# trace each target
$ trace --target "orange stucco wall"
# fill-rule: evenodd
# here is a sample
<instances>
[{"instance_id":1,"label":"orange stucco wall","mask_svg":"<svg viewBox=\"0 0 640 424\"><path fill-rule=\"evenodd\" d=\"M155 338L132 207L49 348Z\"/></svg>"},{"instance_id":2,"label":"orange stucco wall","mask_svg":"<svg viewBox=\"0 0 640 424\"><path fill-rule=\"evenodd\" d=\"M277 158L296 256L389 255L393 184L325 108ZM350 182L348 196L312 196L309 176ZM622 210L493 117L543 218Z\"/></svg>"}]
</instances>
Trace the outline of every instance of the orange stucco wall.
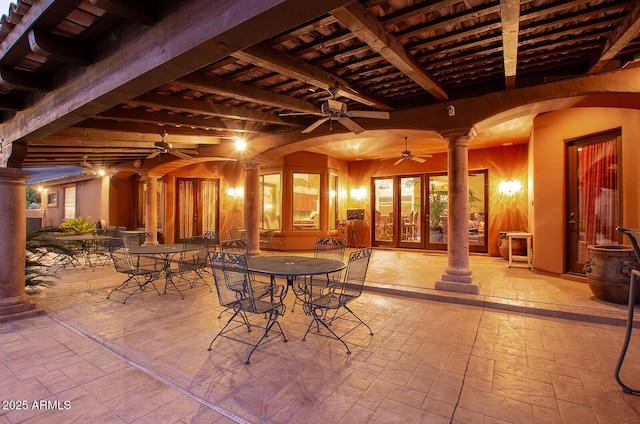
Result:
<instances>
[{"instance_id":1,"label":"orange stucco wall","mask_svg":"<svg viewBox=\"0 0 640 424\"><path fill-rule=\"evenodd\" d=\"M640 205L640 180L637 175L638 162L640 158L640 112L632 110L596 108L575 108L549 113L539 116L534 120L531 141L531 166L533 178L532 191L532 210L531 219L535 242L534 266L537 270L560 274L565 272L565 233L567 220L565 206L565 141L617 128L622 128L622 155L621 159L622 179L622 201L623 225L636 228L640 225L640 216L638 212Z\"/></svg>"}]
</instances>

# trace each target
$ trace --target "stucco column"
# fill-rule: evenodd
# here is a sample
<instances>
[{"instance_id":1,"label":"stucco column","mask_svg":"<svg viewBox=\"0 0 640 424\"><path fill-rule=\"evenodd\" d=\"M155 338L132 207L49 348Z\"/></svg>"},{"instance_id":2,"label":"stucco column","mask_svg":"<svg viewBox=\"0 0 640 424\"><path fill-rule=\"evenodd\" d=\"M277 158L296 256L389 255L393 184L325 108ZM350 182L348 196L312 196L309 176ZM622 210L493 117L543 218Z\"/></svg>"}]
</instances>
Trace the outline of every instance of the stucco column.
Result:
<instances>
[{"instance_id":1,"label":"stucco column","mask_svg":"<svg viewBox=\"0 0 640 424\"><path fill-rule=\"evenodd\" d=\"M157 229L158 225L157 216L158 216L157 181L158 177L154 175L148 175L146 180L147 190L145 213L145 231L152 235L152 243L157 245Z\"/></svg>"},{"instance_id":2,"label":"stucco column","mask_svg":"<svg viewBox=\"0 0 640 424\"><path fill-rule=\"evenodd\" d=\"M21 170L12 168L0 168L0 199L2 199L2 206L0 210L0 321L4 321L30 315L35 311L35 305L25 293L25 281L26 223L26 175Z\"/></svg>"},{"instance_id":3,"label":"stucco column","mask_svg":"<svg viewBox=\"0 0 640 424\"><path fill-rule=\"evenodd\" d=\"M101 177L101 190L100 217L106 221L107 225L109 225L109 221L110 211L109 207L110 201L110 176L108 173Z\"/></svg>"},{"instance_id":4,"label":"stucco column","mask_svg":"<svg viewBox=\"0 0 640 424\"><path fill-rule=\"evenodd\" d=\"M448 139L448 234L447 238L448 250L448 265L440 280L436 281L435 288L441 290L478 294L479 286L474 280L473 273L469 266L469 210L468 187L468 136L458 136Z\"/></svg>"},{"instance_id":5,"label":"stucco column","mask_svg":"<svg viewBox=\"0 0 640 424\"><path fill-rule=\"evenodd\" d=\"M244 195L244 212L245 218L246 236L251 256L261 254L259 239L259 215L260 211L259 204L259 185L260 181L259 166L256 162L250 161L245 162L246 169Z\"/></svg>"}]
</instances>

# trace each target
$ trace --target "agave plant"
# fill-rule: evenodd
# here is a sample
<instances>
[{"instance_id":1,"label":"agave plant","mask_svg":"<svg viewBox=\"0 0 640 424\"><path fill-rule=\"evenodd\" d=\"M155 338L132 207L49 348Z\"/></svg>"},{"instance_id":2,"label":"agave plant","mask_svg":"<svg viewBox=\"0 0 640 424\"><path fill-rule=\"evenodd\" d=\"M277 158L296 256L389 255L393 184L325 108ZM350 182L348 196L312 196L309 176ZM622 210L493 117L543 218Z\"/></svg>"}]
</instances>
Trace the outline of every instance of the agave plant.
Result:
<instances>
[{"instance_id":1,"label":"agave plant","mask_svg":"<svg viewBox=\"0 0 640 424\"><path fill-rule=\"evenodd\" d=\"M51 271L52 259L52 255L57 258L56 264L72 258L73 252L66 248L55 240L53 233L64 231L59 228L42 228L27 233L26 237L25 286L47 285L51 283L50 279L55 274Z\"/></svg>"},{"instance_id":2,"label":"agave plant","mask_svg":"<svg viewBox=\"0 0 640 424\"><path fill-rule=\"evenodd\" d=\"M79 217L67 220L60 224L60 228L70 233L80 235L89 233L94 232L96 228L95 223L90 222L91 217L84 218L86 217L79 216Z\"/></svg>"}]
</instances>

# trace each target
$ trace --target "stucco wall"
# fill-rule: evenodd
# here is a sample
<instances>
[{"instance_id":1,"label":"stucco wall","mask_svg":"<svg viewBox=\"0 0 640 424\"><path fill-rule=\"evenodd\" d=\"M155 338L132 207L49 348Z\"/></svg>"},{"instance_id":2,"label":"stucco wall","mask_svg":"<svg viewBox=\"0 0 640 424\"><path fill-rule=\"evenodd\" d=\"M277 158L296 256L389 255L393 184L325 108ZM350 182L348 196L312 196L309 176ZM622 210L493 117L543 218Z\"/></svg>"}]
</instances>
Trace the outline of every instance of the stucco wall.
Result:
<instances>
[{"instance_id":1,"label":"stucco wall","mask_svg":"<svg viewBox=\"0 0 640 424\"><path fill-rule=\"evenodd\" d=\"M531 163L533 179L532 190L532 221L535 244L534 266L537 270L560 274L565 272L565 234L567 222L565 204L565 166L566 160L565 141L617 128L622 128L622 156L621 161L622 181L623 225L636 228L640 225L640 217L638 212L640 205L640 183L637 174L638 162L640 158L640 112L625 109L585 108L576 108L540 115L534 121L531 142Z\"/></svg>"}]
</instances>

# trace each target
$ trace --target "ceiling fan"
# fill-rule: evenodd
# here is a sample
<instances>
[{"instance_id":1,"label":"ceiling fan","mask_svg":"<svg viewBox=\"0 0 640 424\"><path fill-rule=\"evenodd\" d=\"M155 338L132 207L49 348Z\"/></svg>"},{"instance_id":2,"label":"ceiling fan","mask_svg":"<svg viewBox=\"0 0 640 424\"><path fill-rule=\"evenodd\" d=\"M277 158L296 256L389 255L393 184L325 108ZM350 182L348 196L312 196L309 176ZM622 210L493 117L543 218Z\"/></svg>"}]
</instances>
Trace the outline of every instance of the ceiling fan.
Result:
<instances>
[{"instance_id":1,"label":"ceiling fan","mask_svg":"<svg viewBox=\"0 0 640 424\"><path fill-rule=\"evenodd\" d=\"M396 161L393 165L397 165L406 159L409 159L415 161L419 163L424 163L425 159L413 155L411 151L408 150L408 137L404 137L405 143L405 150L401 152L401 156ZM426 157L432 157L432 155L423 155Z\"/></svg>"},{"instance_id":2,"label":"ceiling fan","mask_svg":"<svg viewBox=\"0 0 640 424\"><path fill-rule=\"evenodd\" d=\"M310 133L328 120L331 126L334 121L338 122L354 133L357 134L364 132L364 128L351 119L352 118L390 119L389 113L385 111L348 110L346 103L336 100L339 90L337 82L334 87L330 87L328 91L331 95L331 97L322 102L320 110L322 111L318 113L307 113L303 112L293 113L283 113L278 116L288 116L314 114L322 117L303 130L302 133Z\"/></svg>"},{"instance_id":3,"label":"ceiling fan","mask_svg":"<svg viewBox=\"0 0 640 424\"><path fill-rule=\"evenodd\" d=\"M193 159L193 155L198 155L198 152L196 150L192 150L174 149L170 143L165 142L165 136L168 134L166 130L161 133L162 140L158 142L154 142L154 146L157 150L151 153L146 159L151 159L159 155L168 153L183 159Z\"/></svg>"}]
</instances>

